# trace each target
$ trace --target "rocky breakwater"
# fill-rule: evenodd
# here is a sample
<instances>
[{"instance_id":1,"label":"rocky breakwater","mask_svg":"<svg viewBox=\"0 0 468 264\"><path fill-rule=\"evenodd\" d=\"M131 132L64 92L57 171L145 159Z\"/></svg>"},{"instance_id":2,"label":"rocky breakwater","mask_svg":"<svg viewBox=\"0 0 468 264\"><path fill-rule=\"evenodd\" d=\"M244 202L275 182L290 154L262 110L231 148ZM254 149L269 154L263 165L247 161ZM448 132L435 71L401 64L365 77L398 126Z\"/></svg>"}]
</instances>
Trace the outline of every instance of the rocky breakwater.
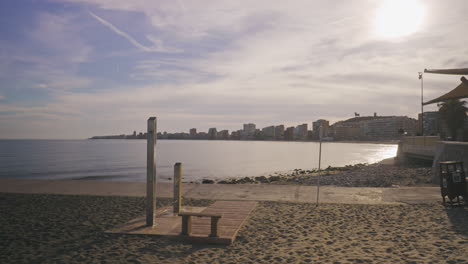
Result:
<instances>
[{"instance_id":1,"label":"rocky breakwater","mask_svg":"<svg viewBox=\"0 0 468 264\"><path fill-rule=\"evenodd\" d=\"M349 187L389 187L423 185L431 186L432 169L430 167L389 165L376 163L371 165L363 164L350 165L342 167L329 167L320 171L320 185L329 185ZM319 174L317 170L308 170L296 169L291 173L282 174L278 173L269 176L247 177L237 179L221 180L216 182L212 180L203 180L202 183L235 184L286 184L309 185L316 185Z\"/></svg>"}]
</instances>

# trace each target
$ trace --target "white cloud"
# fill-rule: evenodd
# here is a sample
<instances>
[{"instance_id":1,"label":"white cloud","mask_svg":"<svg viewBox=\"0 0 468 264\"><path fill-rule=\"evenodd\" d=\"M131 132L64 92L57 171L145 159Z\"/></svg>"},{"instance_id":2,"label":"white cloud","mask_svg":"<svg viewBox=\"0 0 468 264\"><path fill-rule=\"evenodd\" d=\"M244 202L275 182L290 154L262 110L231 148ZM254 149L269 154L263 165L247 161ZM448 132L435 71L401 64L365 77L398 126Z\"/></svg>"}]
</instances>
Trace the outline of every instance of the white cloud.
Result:
<instances>
[{"instance_id":1,"label":"white cloud","mask_svg":"<svg viewBox=\"0 0 468 264\"><path fill-rule=\"evenodd\" d=\"M466 46L467 37L459 34L467 24L465 17L468 5L456 1L456 8L438 1L427 1L427 21L418 32L395 41L382 41L373 36L375 12L380 2L371 0L353 1L290 1L284 2L258 1L169 1L86 0L77 2L91 4L91 16L145 54L127 74L138 84L126 84L91 92L62 91L54 94L54 100L42 108L26 107L19 109L9 107L3 110L15 110L24 117L41 115L45 118L67 117L88 128L107 127L109 133L119 133L121 128L131 129L152 114L164 120L159 128L170 131L181 131L193 126L202 130L212 125L237 130L243 122L252 121L261 126L281 123L292 124L312 121L319 118L327 118L335 121L352 116L354 112L370 115L376 112L380 115L406 115L415 117L420 110L420 88L416 73L426 68L461 67L468 65L462 55L468 53ZM36 35L61 52L51 63L44 62L39 72L51 77L38 83L48 87L74 86L81 87L92 85L95 78L77 76L75 64L90 61L91 48L72 30L73 34L64 29L77 27L72 16L43 16L51 22L44 23ZM127 11L138 14L149 24L130 34L122 30L100 16L101 12L108 17L114 18ZM458 78L442 79L438 76L427 76L425 87L425 98L431 98L458 84ZM138 41L139 37L146 37L153 45L145 45ZM140 85L140 80L153 81L152 85ZM184 52L175 54L173 46L180 47ZM133 58L135 52L118 59ZM152 51L168 54L160 56ZM95 133L105 133L96 128Z\"/></svg>"}]
</instances>

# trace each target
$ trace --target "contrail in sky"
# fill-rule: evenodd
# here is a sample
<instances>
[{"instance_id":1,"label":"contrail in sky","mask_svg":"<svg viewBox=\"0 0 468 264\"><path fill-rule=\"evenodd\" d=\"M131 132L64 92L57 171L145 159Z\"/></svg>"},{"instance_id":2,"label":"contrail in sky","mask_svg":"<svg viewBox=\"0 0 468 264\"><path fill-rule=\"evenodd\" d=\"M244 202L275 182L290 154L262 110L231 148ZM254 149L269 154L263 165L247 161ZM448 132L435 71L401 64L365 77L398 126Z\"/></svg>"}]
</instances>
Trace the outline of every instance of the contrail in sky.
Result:
<instances>
[{"instance_id":1,"label":"contrail in sky","mask_svg":"<svg viewBox=\"0 0 468 264\"><path fill-rule=\"evenodd\" d=\"M117 34L125 38L126 39L137 48L143 51L149 52L164 51L156 47L148 47L143 45L126 33L122 31L112 24L93 13L89 11L88 11L90 15Z\"/></svg>"}]
</instances>

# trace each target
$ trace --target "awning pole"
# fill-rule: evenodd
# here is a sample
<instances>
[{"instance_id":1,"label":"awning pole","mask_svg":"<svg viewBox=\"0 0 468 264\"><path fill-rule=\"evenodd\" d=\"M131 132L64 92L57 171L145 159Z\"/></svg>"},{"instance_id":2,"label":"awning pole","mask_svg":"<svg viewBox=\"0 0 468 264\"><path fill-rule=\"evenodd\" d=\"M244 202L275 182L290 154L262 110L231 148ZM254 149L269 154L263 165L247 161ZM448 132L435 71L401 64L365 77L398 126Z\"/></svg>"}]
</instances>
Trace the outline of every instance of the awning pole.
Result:
<instances>
[{"instance_id":1,"label":"awning pole","mask_svg":"<svg viewBox=\"0 0 468 264\"><path fill-rule=\"evenodd\" d=\"M419 72L419 78L421 81L421 135L424 136L424 126L423 105L424 107L423 98L423 73L421 72Z\"/></svg>"}]
</instances>

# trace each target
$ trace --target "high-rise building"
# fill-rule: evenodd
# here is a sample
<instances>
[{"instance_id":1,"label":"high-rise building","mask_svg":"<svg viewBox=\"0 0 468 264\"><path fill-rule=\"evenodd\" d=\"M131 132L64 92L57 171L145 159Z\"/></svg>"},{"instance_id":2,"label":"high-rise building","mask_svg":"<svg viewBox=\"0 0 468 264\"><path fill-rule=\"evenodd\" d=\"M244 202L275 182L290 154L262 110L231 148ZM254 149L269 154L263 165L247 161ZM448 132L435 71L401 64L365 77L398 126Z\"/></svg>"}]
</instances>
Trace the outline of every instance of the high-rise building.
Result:
<instances>
[{"instance_id":1,"label":"high-rise building","mask_svg":"<svg viewBox=\"0 0 468 264\"><path fill-rule=\"evenodd\" d=\"M295 138L299 140L306 140L307 138L308 125L305 123L306 124L298 125L295 129Z\"/></svg>"},{"instance_id":2,"label":"high-rise building","mask_svg":"<svg viewBox=\"0 0 468 264\"><path fill-rule=\"evenodd\" d=\"M217 137L217 129L215 128L209 128L208 134L208 138L211 139L216 139Z\"/></svg>"},{"instance_id":3,"label":"high-rise building","mask_svg":"<svg viewBox=\"0 0 468 264\"><path fill-rule=\"evenodd\" d=\"M278 140L283 140L284 138L284 133L285 129L284 125L280 125L275 127L275 138Z\"/></svg>"},{"instance_id":4,"label":"high-rise building","mask_svg":"<svg viewBox=\"0 0 468 264\"><path fill-rule=\"evenodd\" d=\"M288 140L290 141L295 139L294 133L295 131L295 127L289 127L285 130L284 135L284 140Z\"/></svg>"},{"instance_id":5,"label":"high-rise building","mask_svg":"<svg viewBox=\"0 0 468 264\"><path fill-rule=\"evenodd\" d=\"M241 138L244 139L253 139L255 135L256 131L256 125L252 123L248 123L243 125L243 129L241 134Z\"/></svg>"},{"instance_id":6,"label":"high-rise building","mask_svg":"<svg viewBox=\"0 0 468 264\"><path fill-rule=\"evenodd\" d=\"M267 139L275 139L275 127L273 126L268 126L270 127L266 127L262 129L262 133L264 138Z\"/></svg>"},{"instance_id":7,"label":"high-rise building","mask_svg":"<svg viewBox=\"0 0 468 264\"><path fill-rule=\"evenodd\" d=\"M249 124L244 124L243 127L244 132L245 132L249 135L254 135L256 130L256 125L252 123L247 123Z\"/></svg>"},{"instance_id":8,"label":"high-rise building","mask_svg":"<svg viewBox=\"0 0 468 264\"><path fill-rule=\"evenodd\" d=\"M322 119L320 119L312 123L313 133L314 140L315 139L319 139L320 137L319 132L320 134L320 127L322 127L322 137L327 137L329 134L329 121Z\"/></svg>"}]
</instances>

